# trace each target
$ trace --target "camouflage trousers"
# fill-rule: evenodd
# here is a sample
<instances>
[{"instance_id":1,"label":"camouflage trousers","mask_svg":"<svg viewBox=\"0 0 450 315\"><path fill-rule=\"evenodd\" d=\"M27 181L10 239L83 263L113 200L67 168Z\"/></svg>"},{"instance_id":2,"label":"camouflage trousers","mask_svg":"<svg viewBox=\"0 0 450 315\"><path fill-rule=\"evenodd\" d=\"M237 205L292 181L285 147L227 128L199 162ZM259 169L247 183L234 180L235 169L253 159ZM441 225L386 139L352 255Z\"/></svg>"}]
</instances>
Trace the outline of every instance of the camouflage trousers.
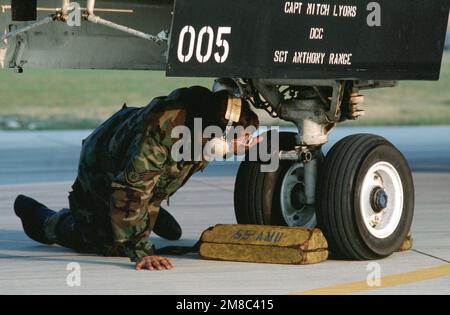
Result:
<instances>
[{"instance_id":1,"label":"camouflage trousers","mask_svg":"<svg viewBox=\"0 0 450 315\"><path fill-rule=\"evenodd\" d=\"M79 251L89 251L89 243L83 236L82 232L75 223L75 221L70 209L63 209L58 212L52 216L48 218L44 224L44 231L47 238L52 241L62 246L73 249Z\"/></svg>"},{"instance_id":2,"label":"camouflage trousers","mask_svg":"<svg viewBox=\"0 0 450 315\"><path fill-rule=\"evenodd\" d=\"M81 253L95 254L112 257L126 257L124 250L120 245L113 244L112 238L112 234L109 230L109 225L106 219L97 219L90 221L86 220L84 214L88 212L83 206L87 202L80 202L83 198L87 198L80 190L78 179L72 186L73 190L69 195L69 201L70 209L63 209L47 219L44 225L44 231L47 238L57 244L74 250Z\"/></svg>"},{"instance_id":3,"label":"camouflage trousers","mask_svg":"<svg viewBox=\"0 0 450 315\"><path fill-rule=\"evenodd\" d=\"M127 257L121 247L113 245L107 242L103 242L92 238L81 225L77 223L70 209L63 209L47 219L44 225L45 236L50 240L61 246L74 250L80 253L90 254L94 254L111 257Z\"/></svg>"}]
</instances>

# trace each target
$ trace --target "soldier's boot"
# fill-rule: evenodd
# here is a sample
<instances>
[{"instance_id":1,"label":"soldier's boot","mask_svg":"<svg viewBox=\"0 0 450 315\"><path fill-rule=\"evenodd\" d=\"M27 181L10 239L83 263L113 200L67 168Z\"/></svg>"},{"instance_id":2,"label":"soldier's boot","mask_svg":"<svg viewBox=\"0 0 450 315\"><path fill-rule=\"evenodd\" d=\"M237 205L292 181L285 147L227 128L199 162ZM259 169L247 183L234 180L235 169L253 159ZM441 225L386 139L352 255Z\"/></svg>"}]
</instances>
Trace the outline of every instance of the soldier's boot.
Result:
<instances>
[{"instance_id":1,"label":"soldier's boot","mask_svg":"<svg viewBox=\"0 0 450 315\"><path fill-rule=\"evenodd\" d=\"M16 199L14 203L14 209L15 213L21 220L24 231L28 237L42 244L51 245L55 242L46 237L44 226L46 220L54 215L56 212L47 208L46 206L27 196L19 195Z\"/></svg>"},{"instance_id":2,"label":"soldier's boot","mask_svg":"<svg viewBox=\"0 0 450 315\"><path fill-rule=\"evenodd\" d=\"M163 238L169 240L179 240L182 234L182 230L179 224L176 220L171 214L161 207L158 214L153 231L154 233Z\"/></svg>"}]
</instances>

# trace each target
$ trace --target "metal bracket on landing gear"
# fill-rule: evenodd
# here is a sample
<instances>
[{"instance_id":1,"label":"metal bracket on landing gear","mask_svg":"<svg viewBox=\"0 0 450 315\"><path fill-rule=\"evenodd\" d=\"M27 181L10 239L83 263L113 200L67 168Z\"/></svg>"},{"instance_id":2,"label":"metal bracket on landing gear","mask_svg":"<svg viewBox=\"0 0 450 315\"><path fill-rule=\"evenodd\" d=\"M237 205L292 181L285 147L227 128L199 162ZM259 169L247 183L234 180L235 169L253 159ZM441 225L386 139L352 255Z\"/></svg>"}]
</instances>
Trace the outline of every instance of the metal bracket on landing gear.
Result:
<instances>
[{"instance_id":1,"label":"metal bracket on landing gear","mask_svg":"<svg viewBox=\"0 0 450 315\"><path fill-rule=\"evenodd\" d=\"M257 91L276 111L280 118L295 123L299 131L296 147L292 150L279 152L279 160L288 160L303 164L304 170L304 185L305 207L314 210L315 204L319 157L322 145L328 141L328 136L342 117L341 109L344 99L346 88L346 82L338 80L278 80L260 79L251 81ZM279 87L288 87L284 90Z\"/></svg>"},{"instance_id":2,"label":"metal bracket on landing gear","mask_svg":"<svg viewBox=\"0 0 450 315\"><path fill-rule=\"evenodd\" d=\"M276 111L281 119L295 123L299 130L299 145L307 147L319 147L328 141L328 135L340 120L341 116L341 106L343 101L345 89L345 81L335 80L299 80L277 79L259 79L251 81L257 90L264 98ZM304 97L294 97L288 98L279 91L282 86L288 86L290 88L299 90L304 89L309 89L311 95ZM324 95L320 89L328 88L328 92Z\"/></svg>"},{"instance_id":3,"label":"metal bracket on landing gear","mask_svg":"<svg viewBox=\"0 0 450 315\"><path fill-rule=\"evenodd\" d=\"M278 86L305 86L313 87L318 92L319 98L323 103L324 105L327 104L328 108L325 112L329 122L333 122L338 121L340 112L339 109L343 98L344 92L345 81L339 80L306 80L298 79L300 80L278 79L258 79L252 81L255 86L272 107L279 111L283 101L283 98L278 89ZM331 87L333 91L330 99L323 97L318 90L317 87Z\"/></svg>"},{"instance_id":4,"label":"metal bracket on landing gear","mask_svg":"<svg viewBox=\"0 0 450 315\"><path fill-rule=\"evenodd\" d=\"M308 148L304 147L298 147L294 150L288 151L280 151L279 154L279 159L282 160L300 161L304 163L311 161L313 158L313 154Z\"/></svg>"},{"instance_id":5,"label":"metal bracket on landing gear","mask_svg":"<svg viewBox=\"0 0 450 315\"><path fill-rule=\"evenodd\" d=\"M340 113L340 106L343 98L344 92L344 81L334 81L332 84L333 92L332 97L330 103L330 107L328 111L326 111L326 115L330 123L331 122L335 122L339 119Z\"/></svg>"}]
</instances>

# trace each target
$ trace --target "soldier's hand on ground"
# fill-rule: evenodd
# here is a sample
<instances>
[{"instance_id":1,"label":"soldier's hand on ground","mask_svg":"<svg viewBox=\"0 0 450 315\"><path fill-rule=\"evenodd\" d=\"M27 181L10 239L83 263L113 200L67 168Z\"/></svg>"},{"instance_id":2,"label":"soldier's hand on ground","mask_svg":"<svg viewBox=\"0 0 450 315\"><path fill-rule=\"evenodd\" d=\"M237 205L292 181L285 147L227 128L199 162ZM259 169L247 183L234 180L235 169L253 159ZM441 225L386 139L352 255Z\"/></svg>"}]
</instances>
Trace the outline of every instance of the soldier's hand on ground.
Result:
<instances>
[{"instance_id":1,"label":"soldier's hand on ground","mask_svg":"<svg viewBox=\"0 0 450 315\"><path fill-rule=\"evenodd\" d=\"M154 256L156 255L152 256L147 256L140 259L136 264L136 270L139 270L144 269L153 271L154 270L160 271L173 269L172 261L169 259L159 256Z\"/></svg>"}]
</instances>

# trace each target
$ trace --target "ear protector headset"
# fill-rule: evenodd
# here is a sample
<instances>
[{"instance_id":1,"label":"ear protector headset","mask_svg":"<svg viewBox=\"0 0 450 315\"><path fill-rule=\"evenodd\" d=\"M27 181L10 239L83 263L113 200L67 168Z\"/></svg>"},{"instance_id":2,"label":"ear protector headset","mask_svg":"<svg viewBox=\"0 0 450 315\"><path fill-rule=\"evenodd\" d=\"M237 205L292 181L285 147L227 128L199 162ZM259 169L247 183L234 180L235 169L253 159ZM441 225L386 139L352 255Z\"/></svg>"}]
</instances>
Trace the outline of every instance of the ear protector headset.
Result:
<instances>
[{"instance_id":1,"label":"ear protector headset","mask_svg":"<svg viewBox=\"0 0 450 315\"><path fill-rule=\"evenodd\" d=\"M229 134L234 123L238 122L241 116L242 110L242 97L241 99L242 92L237 83L232 79L216 79L213 86L213 92L217 92L225 90L229 93L227 104L227 109L225 115L225 119L229 121L222 136L211 139L206 143L204 151L206 154L207 159L222 158L229 154L232 150L231 143L227 142L227 137Z\"/></svg>"}]
</instances>

